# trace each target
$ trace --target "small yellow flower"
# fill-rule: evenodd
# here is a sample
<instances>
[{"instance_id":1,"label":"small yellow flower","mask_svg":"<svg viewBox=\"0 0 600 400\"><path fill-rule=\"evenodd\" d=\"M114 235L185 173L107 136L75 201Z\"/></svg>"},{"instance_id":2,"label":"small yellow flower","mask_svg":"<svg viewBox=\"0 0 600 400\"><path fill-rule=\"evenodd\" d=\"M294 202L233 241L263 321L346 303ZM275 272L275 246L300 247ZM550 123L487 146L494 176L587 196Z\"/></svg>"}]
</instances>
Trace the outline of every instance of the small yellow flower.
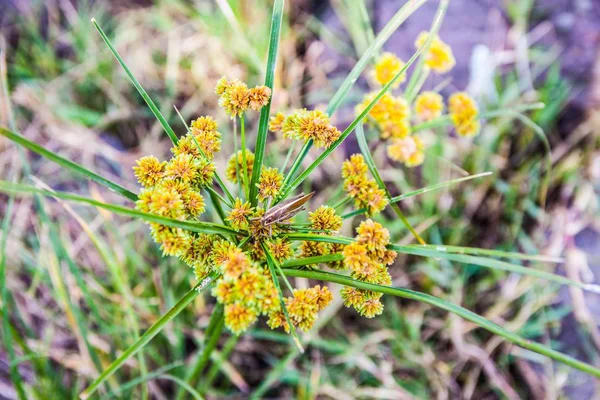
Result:
<instances>
[{"instance_id":1,"label":"small yellow flower","mask_svg":"<svg viewBox=\"0 0 600 400\"><path fill-rule=\"evenodd\" d=\"M267 105L270 99L271 95L271 89L266 86L257 86L251 89L250 88L249 98L250 96L249 102L249 106L252 110L259 111L263 107Z\"/></svg>"},{"instance_id":2,"label":"small yellow flower","mask_svg":"<svg viewBox=\"0 0 600 400\"><path fill-rule=\"evenodd\" d=\"M182 196L182 199L186 210L191 217L196 217L204 212L205 208L205 204L203 196L198 192L189 188Z\"/></svg>"},{"instance_id":3,"label":"small yellow flower","mask_svg":"<svg viewBox=\"0 0 600 400\"><path fill-rule=\"evenodd\" d=\"M374 76L376 81L383 86L390 82L400 71L404 67L405 63L392 53L386 51L379 59L375 65L374 70ZM400 78L396 80L392 86L394 88L398 87L400 83L405 81L407 75L402 74Z\"/></svg>"},{"instance_id":4,"label":"small yellow flower","mask_svg":"<svg viewBox=\"0 0 600 400\"><path fill-rule=\"evenodd\" d=\"M313 212L309 213L309 220L311 224L311 228L317 230L336 231L340 229L342 225L342 218L336 214L335 209L331 207L323 205L321 206Z\"/></svg>"},{"instance_id":5,"label":"small yellow flower","mask_svg":"<svg viewBox=\"0 0 600 400\"><path fill-rule=\"evenodd\" d=\"M430 42L430 47L426 59L425 64L434 71L441 74L448 72L455 66L455 60L450 46L445 43L436 35ZM420 48L425 42L429 34L428 32L421 32L415 43L415 48Z\"/></svg>"},{"instance_id":6,"label":"small yellow flower","mask_svg":"<svg viewBox=\"0 0 600 400\"><path fill-rule=\"evenodd\" d=\"M364 245L368 251L378 254L383 254L386 250L386 245L389 244L390 235L388 230L383 227L380 223L375 222L371 219L364 220L356 230L357 234L357 243Z\"/></svg>"},{"instance_id":7,"label":"small yellow flower","mask_svg":"<svg viewBox=\"0 0 600 400\"><path fill-rule=\"evenodd\" d=\"M367 115L372 118L377 122L381 124L389 120L389 111L394 105L394 99L390 93L386 92L381 98L371 109ZM370 93L365 96L362 103L356 106L356 114L358 115L364 111L367 107L376 97L378 93Z\"/></svg>"},{"instance_id":8,"label":"small yellow flower","mask_svg":"<svg viewBox=\"0 0 600 400\"><path fill-rule=\"evenodd\" d=\"M248 229L249 224L248 219L253 215L253 210L249 202L245 202L239 198L236 198L233 209L230 212L226 219L230 223L232 228L236 230L244 230Z\"/></svg>"},{"instance_id":9,"label":"small yellow flower","mask_svg":"<svg viewBox=\"0 0 600 400\"><path fill-rule=\"evenodd\" d=\"M258 200L263 201L268 198L274 198L278 195L282 185L284 177L278 170L277 168L266 168L262 170L259 181L256 185L258 188Z\"/></svg>"},{"instance_id":10,"label":"small yellow flower","mask_svg":"<svg viewBox=\"0 0 600 400\"><path fill-rule=\"evenodd\" d=\"M215 93L219 96L223 96L227 90L228 90L232 83L224 76L218 80L215 89Z\"/></svg>"},{"instance_id":11,"label":"small yellow flower","mask_svg":"<svg viewBox=\"0 0 600 400\"><path fill-rule=\"evenodd\" d=\"M212 291L212 295L216 298L219 303L224 304L229 304L233 303L236 299L235 285L233 281L222 278L217 281L217 282Z\"/></svg>"},{"instance_id":12,"label":"small yellow flower","mask_svg":"<svg viewBox=\"0 0 600 400\"><path fill-rule=\"evenodd\" d=\"M396 161L404 163L408 167L414 167L423 163L425 154L424 151L424 145L418 136L414 135L401 139L394 139L391 144L387 148L387 153L390 158Z\"/></svg>"},{"instance_id":13,"label":"small yellow flower","mask_svg":"<svg viewBox=\"0 0 600 400\"><path fill-rule=\"evenodd\" d=\"M352 243L344 247L343 253L344 257L344 264L346 268L354 272L362 270L365 266L371 262L371 261L368 255L366 246L359 243Z\"/></svg>"},{"instance_id":14,"label":"small yellow flower","mask_svg":"<svg viewBox=\"0 0 600 400\"><path fill-rule=\"evenodd\" d=\"M233 243L228 240L224 239L220 239L213 242L213 243L210 255L210 263L218 270L222 270L222 266L229 258L231 254L237 251L237 246Z\"/></svg>"},{"instance_id":15,"label":"small yellow flower","mask_svg":"<svg viewBox=\"0 0 600 400\"><path fill-rule=\"evenodd\" d=\"M136 204L137 208L143 211L175 219L183 219L185 216L185 206L181 195L177 191L160 186L142 190Z\"/></svg>"},{"instance_id":16,"label":"small yellow flower","mask_svg":"<svg viewBox=\"0 0 600 400\"><path fill-rule=\"evenodd\" d=\"M363 156L360 154L354 154L347 160L342 164L342 178L346 179L347 178L355 176L366 175L368 171L368 167L365 161Z\"/></svg>"},{"instance_id":17,"label":"small yellow flower","mask_svg":"<svg viewBox=\"0 0 600 400\"><path fill-rule=\"evenodd\" d=\"M212 117L208 116L202 116L191 122L191 131L196 134L200 131L217 131L218 125L216 121Z\"/></svg>"},{"instance_id":18,"label":"small yellow flower","mask_svg":"<svg viewBox=\"0 0 600 400\"><path fill-rule=\"evenodd\" d=\"M151 187L157 185L162 180L166 164L166 162L160 162L155 156L146 156L137 160L137 166L133 166L134 173L139 182L145 187Z\"/></svg>"},{"instance_id":19,"label":"small yellow flower","mask_svg":"<svg viewBox=\"0 0 600 400\"><path fill-rule=\"evenodd\" d=\"M379 299L369 299L361 303L358 308L358 312L363 316L367 318L373 318L378 315L380 315L383 311L384 306Z\"/></svg>"},{"instance_id":20,"label":"small yellow flower","mask_svg":"<svg viewBox=\"0 0 600 400\"><path fill-rule=\"evenodd\" d=\"M219 104L232 119L240 116L250 107L250 91L245 83L238 81L231 82L228 82L228 86L221 95L219 100Z\"/></svg>"},{"instance_id":21,"label":"small yellow flower","mask_svg":"<svg viewBox=\"0 0 600 400\"><path fill-rule=\"evenodd\" d=\"M246 254L240 250L236 248L236 251L231 251L226 261L222 264L223 274L225 278L234 280L238 279L243 272L250 268L250 262Z\"/></svg>"},{"instance_id":22,"label":"small yellow flower","mask_svg":"<svg viewBox=\"0 0 600 400\"><path fill-rule=\"evenodd\" d=\"M449 112L453 123L458 133L462 136L473 136L477 134L479 130L479 123L477 120L478 108L474 100L465 92L458 92L450 96L448 103Z\"/></svg>"},{"instance_id":23,"label":"small yellow flower","mask_svg":"<svg viewBox=\"0 0 600 400\"><path fill-rule=\"evenodd\" d=\"M284 114L280 112L273 116L272 115L269 121L269 130L273 132L280 132L282 131L284 122L286 118Z\"/></svg>"},{"instance_id":24,"label":"small yellow flower","mask_svg":"<svg viewBox=\"0 0 600 400\"><path fill-rule=\"evenodd\" d=\"M192 130L192 134L194 135L194 139L190 138L190 144L193 144L196 149L199 146L202 150L204 154L208 159L212 160L215 153L221 150L221 135L218 131L214 130ZM186 135L187 138L190 135ZM196 146L197 142L198 146Z\"/></svg>"},{"instance_id":25,"label":"small yellow flower","mask_svg":"<svg viewBox=\"0 0 600 400\"><path fill-rule=\"evenodd\" d=\"M278 239L271 240L267 242L268 247L270 252L277 262L281 263L286 260L290 258L294 255L294 251L289 240L282 238L276 238Z\"/></svg>"},{"instance_id":26,"label":"small yellow flower","mask_svg":"<svg viewBox=\"0 0 600 400\"><path fill-rule=\"evenodd\" d=\"M444 105L442 96L435 92L427 91L418 95L415 101L415 111L419 118L424 121L429 121L433 119L437 118L441 116L444 108Z\"/></svg>"},{"instance_id":27,"label":"small yellow flower","mask_svg":"<svg viewBox=\"0 0 600 400\"><path fill-rule=\"evenodd\" d=\"M257 318L257 314L251 309L243 306L239 304L230 304L225 307L224 314L225 324L230 330L230 331L236 335L238 335L247 330L249 326L255 322Z\"/></svg>"},{"instance_id":28,"label":"small yellow flower","mask_svg":"<svg viewBox=\"0 0 600 400\"><path fill-rule=\"evenodd\" d=\"M230 181L234 183L238 183L238 169L240 174L244 174L243 157L242 152L240 149L237 153L232 155L229 159L227 165L226 172L226 176ZM254 153L247 149L245 153L246 153L246 176L250 177L252 176L254 159L255 157Z\"/></svg>"},{"instance_id":29,"label":"small yellow flower","mask_svg":"<svg viewBox=\"0 0 600 400\"><path fill-rule=\"evenodd\" d=\"M340 293L346 307L350 307L357 308L361 306L364 301L365 297L365 291L353 287L345 286Z\"/></svg>"},{"instance_id":30,"label":"small yellow flower","mask_svg":"<svg viewBox=\"0 0 600 400\"><path fill-rule=\"evenodd\" d=\"M282 128L283 136L287 138L301 139L307 141L312 140L316 148L324 147L327 148L332 144L340 137L341 133L336 127L331 124L328 115L319 110L309 111L304 108L285 118Z\"/></svg>"}]
</instances>

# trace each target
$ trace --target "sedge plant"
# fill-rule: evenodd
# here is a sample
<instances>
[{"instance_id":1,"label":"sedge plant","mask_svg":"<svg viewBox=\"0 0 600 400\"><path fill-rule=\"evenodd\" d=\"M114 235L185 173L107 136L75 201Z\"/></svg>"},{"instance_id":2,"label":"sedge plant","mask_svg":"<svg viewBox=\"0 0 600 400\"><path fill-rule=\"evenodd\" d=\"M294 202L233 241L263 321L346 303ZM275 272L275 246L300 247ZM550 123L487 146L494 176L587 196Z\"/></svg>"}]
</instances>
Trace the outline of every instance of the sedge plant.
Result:
<instances>
[{"instance_id":1,"label":"sedge plant","mask_svg":"<svg viewBox=\"0 0 600 400\"><path fill-rule=\"evenodd\" d=\"M525 267L501 259L557 262L554 258L466 247L427 245L396 203L407 198L490 174L481 173L394 196L382 178L365 137L364 121L379 129L383 139L390 140L387 150L389 157L410 167L421 163L423 155L419 140L413 133L431 126L454 124L458 133L467 136L477 133L482 116L466 93L457 93L449 99L449 115L443 115L437 93L418 93L426 68L447 70L453 61L437 34L449 1L441 0L431 30L418 38L415 54L405 63L385 53L375 65L375 78L381 86L358 106L356 118L342 131L331 120L356 80L372 62L387 39L424 1L407 2L372 41L325 109L298 110L285 114L271 109L284 0L274 0L264 84L250 87L246 83L224 77L215 83L215 94L231 123L221 128L212 116L200 116L187 124L185 132L178 132L168 122L94 19L94 26L172 142L172 158L163 161L151 155L139 159L133 173L142 187L137 194L31 141L10 129L0 128L1 134L18 144L121 195L131 206L116 205L69 193L17 183L0 182L0 191L16 196L25 195L46 196L87 205L147 222L152 236L166 256L177 257L197 282L173 307L146 330L108 366L101 370L80 397L86 399L109 382L113 374L142 349L197 297L208 291L216 300L202 350L191 364L181 387L194 388L225 328L235 336L243 334L262 317L269 327L291 335L294 348L286 360L304 351L306 344L299 332L310 331L334 297L326 283L340 284L343 303L365 318L374 318L384 311L384 294L421 302L455 314L514 344L600 378L600 370L545 345L528 340L475 313L441 298L394 285L389 271L399 253L427 257L513 272L591 291L599 291L596 285L584 284L544 271ZM309 187L312 173L352 134L356 135L361 151L342 163L340 183L349 197L334 205L312 204L313 192L298 192L299 186ZM280 168L267 163L266 152L272 135L281 135L287 140L302 143L289 167ZM418 244L401 245L392 243L388 228L372 218L389 206ZM225 138L241 145L227 160L226 170L219 171L215 163ZM409 66L417 64L404 95L410 100L399 100L390 94L407 75ZM423 123L411 127L406 106L414 101ZM255 142L249 143L246 120L259 113ZM354 237L341 236L339 229L357 219ZM215 223L202 218L209 203L221 222ZM308 287L294 287L294 276L320 282ZM432 55L440 55L443 66L432 65ZM316 155L311 164L303 165L310 151ZM340 210L351 205L353 209L343 215ZM303 222L294 221L304 215Z\"/></svg>"}]
</instances>

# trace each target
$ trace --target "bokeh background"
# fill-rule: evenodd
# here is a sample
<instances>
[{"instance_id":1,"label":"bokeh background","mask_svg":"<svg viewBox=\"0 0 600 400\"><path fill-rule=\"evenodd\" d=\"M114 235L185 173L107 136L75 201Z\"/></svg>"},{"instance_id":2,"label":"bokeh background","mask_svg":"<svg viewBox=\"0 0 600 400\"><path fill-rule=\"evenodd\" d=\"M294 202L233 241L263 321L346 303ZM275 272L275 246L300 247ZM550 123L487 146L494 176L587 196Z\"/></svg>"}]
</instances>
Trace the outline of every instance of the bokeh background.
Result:
<instances>
[{"instance_id":1,"label":"bokeh background","mask_svg":"<svg viewBox=\"0 0 600 400\"><path fill-rule=\"evenodd\" d=\"M382 172L388 180L401 180L400 191L446 180L449 167L440 157L469 172L493 171L493 178L426 195L402 206L429 242L546 254L566 259L557 266L540 266L585 283L600 279L600 227L598 216L600 185L600 4L599 0L452 0L439 34L453 49L458 64L448 76L429 78L426 88L444 85L443 94L466 89L484 103L543 101L547 106L529 116L543 129L551 145L550 187L544 209L539 202L544 146L524 123L506 118L488 121L477 141L467 143L449 137L446 148L432 150L424 167L406 172L388 165ZM227 126L212 89L222 75L243 79L252 85L262 83L268 40L271 1L264 0L156 1L0 0L0 66L3 77L0 124L135 191L137 185L130 169L137 158L149 154L166 159L171 144L89 21L95 16L141 83L180 134L185 131L171 105L176 105L186 120L210 114ZM194 277L175 260L163 259L142 223L52 200L23 199L16 202L7 239L6 284L11 294L2 336L10 328L14 339L10 349L3 340L0 350L0 398L17 398L10 379L9 352L16 352L19 373L34 398L74 398L94 375L93 353L104 367L187 291ZM458 318L414 302L386 298L386 313L373 320L362 319L338 302L329 307L310 336L309 350L301 356L293 351L289 338L260 324L242 339L224 335L199 388L207 398L244 398L252 394L274 398L486 398L598 398L600 391L597 380L508 345ZM426 291L466 307L518 333L600 366L600 296L496 271L403 256L392 274L396 285ZM315 107L327 102L368 44L368 37L357 26L353 0L297 0L287 3L272 110ZM139 398L140 362L154 375L145 378L151 398L172 398L201 343L214 300L208 297L197 301L155 339L140 358L130 360L111 383L107 397ZM0 137L0 174L3 180L21 180L117 203L121 199ZM430 0L403 24L383 48L409 59L416 35L430 26L438 2ZM359 150L351 138L311 181L323 203L345 157ZM376 33L403 3L398 0L365 0ZM369 89L368 79L360 79L333 122L343 128L354 117L354 106ZM397 223L389 229L398 243L411 240ZM4 217L7 197L1 196L0 211ZM217 168L225 167L227 145ZM250 133L258 121L250 119Z\"/></svg>"}]
</instances>

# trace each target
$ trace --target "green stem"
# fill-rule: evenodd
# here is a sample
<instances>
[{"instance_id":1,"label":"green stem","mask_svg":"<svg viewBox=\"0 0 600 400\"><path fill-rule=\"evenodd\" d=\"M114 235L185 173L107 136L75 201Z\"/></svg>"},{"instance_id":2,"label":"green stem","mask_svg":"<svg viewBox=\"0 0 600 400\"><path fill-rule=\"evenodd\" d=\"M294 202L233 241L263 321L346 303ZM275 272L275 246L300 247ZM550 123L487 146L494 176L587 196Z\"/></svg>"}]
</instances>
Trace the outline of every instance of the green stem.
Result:
<instances>
[{"instance_id":1,"label":"green stem","mask_svg":"<svg viewBox=\"0 0 600 400\"><path fill-rule=\"evenodd\" d=\"M600 378L600 369L559 352L541 344L528 340L514 333L509 331L479 315L460 306L445 301L440 298L408 289L391 287L378 285L355 280L349 277L337 274L319 271L291 269L286 271L286 275L336 283L356 288L395 296L418 301L428 304L453 313L465 319L474 323L490 332L502 337L506 340L523 348L545 356L589 374L596 377Z\"/></svg>"},{"instance_id":2,"label":"green stem","mask_svg":"<svg viewBox=\"0 0 600 400\"><path fill-rule=\"evenodd\" d=\"M210 359L210 355L215 348L221 335L224 324L224 308L222 304L217 303L210 318L209 324L206 330L203 347L199 352L194 365L189 368L189 372L184 381L191 386L194 387L203 370ZM176 400L182 400L186 393L180 389L176 396Z\"/></svg>"},{"instance_id":3,"label":"green stem","mask_svg":"<svg viewBox=\"0 0 600 400\"><path fill-rule=\"evenodd\" d=\"M244 193L247 201L249 198L249 181L247 164L246 151L246 143L245 128L245 124L243 114L240 118L241 141L242 161L242 184L244 189Z\"/></svg>"},{"instance_id":4,"label":"green stem","mask_svg":"<svg viewBox=\"0 0 600 400\"><path fill-rule=\"evenodd\" d=\"M273 94L274 80L279 42L283 16L284 4L285 0L275 0L272 13L268 54L267 59L267 67L265 75L265 85L271 89L271 98L266 106L262 108L259 121L257 137L255 148L255 156L252 176L250 184L250 201L252 206L256 206L258 199L258 191L257 184L260 178L266 145L270 112Z\"/></svg>"}]
</instances>

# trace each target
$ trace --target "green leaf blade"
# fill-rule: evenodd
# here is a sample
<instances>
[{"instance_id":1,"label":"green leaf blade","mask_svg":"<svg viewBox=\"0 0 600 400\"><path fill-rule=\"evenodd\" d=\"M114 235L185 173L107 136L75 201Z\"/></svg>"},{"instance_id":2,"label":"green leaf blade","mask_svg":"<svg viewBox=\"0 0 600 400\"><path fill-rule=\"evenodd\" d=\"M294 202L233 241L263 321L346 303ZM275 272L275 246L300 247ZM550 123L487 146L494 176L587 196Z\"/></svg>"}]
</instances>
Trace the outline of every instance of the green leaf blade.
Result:
<instances>
[{"instance_id":1,"label":"green leaf blade","mask_svg":"<svg viewBox=\"0 0 600 400\"><path fill-rule=\"evenodd\" d=\"M250 201L252 206L256 205L258 200L257 195L258 191L257 184L260 177L265 152L271 103L272 103L273 93L274 79L281 28L285 0L275 0L273 9L267 65L265 80L265 85L271 89L271 98L267 104L261 110L255 149L255 157L253 167L253 171L250 183Z\"/></svg>"}]
</instances>

